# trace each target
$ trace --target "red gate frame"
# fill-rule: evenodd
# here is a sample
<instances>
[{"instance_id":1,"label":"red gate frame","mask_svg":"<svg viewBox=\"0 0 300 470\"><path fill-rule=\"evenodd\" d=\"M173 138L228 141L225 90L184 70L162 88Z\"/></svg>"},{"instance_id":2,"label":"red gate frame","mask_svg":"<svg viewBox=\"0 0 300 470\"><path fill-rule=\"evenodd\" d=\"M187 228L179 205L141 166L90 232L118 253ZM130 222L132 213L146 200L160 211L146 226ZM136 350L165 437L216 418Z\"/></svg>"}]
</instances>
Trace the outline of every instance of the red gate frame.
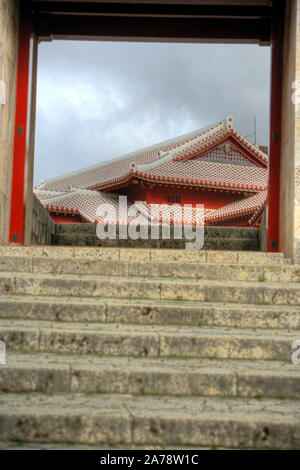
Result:
<instances>
[{"instance_id":1,"label":"red gate frame","mask_svg":"<svg viewBox=\"0 0 300 470\"><path fill-rule=\"evenodd\" d=\"M21 2L19 29L19 45L17 71L16 107L15 124L11 202L11 211L9 241L13 243L24 244L25 209L26 165L26 141L28 117L28 95L30 48L30 41L33 31L30 11L26 2ZM275 16L273 17L271 47L272 66L271 77L270 137L269 177L268 218L267 251L275 252L279 251L279 229L280 183L281 134L282 77L283 49L284 7L279 3Z\"/></svg>"},{"instance_id":2,"label":"red gate frame","mask_svg":"<svg viewBox=\"0 0 300 470\"><path fill-rule=\"evenodd\" d=\"M14 135L14 144L13 161L12 178L11 201L10 224L9 241L20 244L24 243L25 209L26 166L26 154L27 156L26 144L28 113L29 77L30 47L30 41L32 34L32 23L30 13L21 1L20 9L19 30L18 59L17 68L16 100L15 126Z\"/></svg>"}]
</instances>

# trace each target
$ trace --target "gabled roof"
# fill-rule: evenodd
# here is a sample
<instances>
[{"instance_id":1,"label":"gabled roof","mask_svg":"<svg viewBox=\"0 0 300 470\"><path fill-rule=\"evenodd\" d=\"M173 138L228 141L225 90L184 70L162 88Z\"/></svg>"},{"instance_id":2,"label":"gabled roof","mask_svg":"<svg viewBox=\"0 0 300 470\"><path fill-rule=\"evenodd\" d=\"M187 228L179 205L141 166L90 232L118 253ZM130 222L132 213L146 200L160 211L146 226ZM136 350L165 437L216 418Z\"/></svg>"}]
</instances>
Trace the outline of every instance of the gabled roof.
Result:
<instances>
[{"instance_id":1,"label":"gabled roof","mask_svg":"<svg viewBox=\"0 0 300 470\"><path fill-rule=\"evenodd\" d=\"M266 189L267 179L267 156L233 129L233 118L229 117L225 120L220 122L170 140L165 141L160 143L106 162L101 163L92 167L48 180L39 185L37 189L56 191L67 191L71 188L112 190L124 184L128 184L135 178L166 183L185 184L197 186L227 188L234 190L257 191ZM249 159L249 166L246 168L241 165L231 165L208 161L194 160L209 150L214 148L219 144L226 141L227 138L233 141L239 146L245 157Z\"/></svg>"}]
</instances>

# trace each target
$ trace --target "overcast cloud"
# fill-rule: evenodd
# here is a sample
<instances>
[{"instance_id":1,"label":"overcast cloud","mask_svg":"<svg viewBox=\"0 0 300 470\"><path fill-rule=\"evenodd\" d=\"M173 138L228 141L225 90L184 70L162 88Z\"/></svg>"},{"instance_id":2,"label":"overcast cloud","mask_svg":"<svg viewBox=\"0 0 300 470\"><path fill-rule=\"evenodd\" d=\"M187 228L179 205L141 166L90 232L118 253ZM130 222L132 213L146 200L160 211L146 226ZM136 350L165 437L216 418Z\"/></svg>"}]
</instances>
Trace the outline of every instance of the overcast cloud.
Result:
<instances>
[{"instance_id":1,"label":"overcast cloud","mask_svg":"<svg viewBox=\"0 0 300 470\"><path fill-rule=\"evenodd\" d=\"M83 42L55 41L39 45L38 92L35 170L35 184L45 179L79 169L179 135L221 120L231 113L234 117L236 128L244 135L251 134L250 138L253 142L254 118L257 117L257 141L262 144L268 144L270 62L270 48L251 45L219 45Z\"/></svg>"}]
</instances>

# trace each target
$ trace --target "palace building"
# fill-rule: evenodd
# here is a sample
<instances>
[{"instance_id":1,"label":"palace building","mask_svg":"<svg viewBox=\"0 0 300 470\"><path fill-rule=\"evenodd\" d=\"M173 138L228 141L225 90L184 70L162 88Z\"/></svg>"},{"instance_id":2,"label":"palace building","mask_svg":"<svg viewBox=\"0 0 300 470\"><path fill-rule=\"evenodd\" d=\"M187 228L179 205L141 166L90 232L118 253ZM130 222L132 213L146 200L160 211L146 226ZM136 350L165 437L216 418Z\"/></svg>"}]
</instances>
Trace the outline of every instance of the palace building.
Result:
<instances>
[{"instance_id":1,"label":"palace building","mask_svg":"<svg viewBox=\"0 0 300 470\"><path fill-rule=\"evenodd\" d=\"M127 195L129 208L132 203L143 203L143 207L149 208L156 204L164 204L182 206L188 203L194 207L198 204L204 204L204 225L258 226L267 200L268 162L267 149L252 144L233 128L233 119L230 115L223 121L184 135L82 170L44 181L33 191L44 207L56 222L67 222L90 223L98 222L97 210L100 204L109 203L116 207L120 195ZM122 223L122 214L118 214L118 223Z\"/></svg>"}]
</instances>

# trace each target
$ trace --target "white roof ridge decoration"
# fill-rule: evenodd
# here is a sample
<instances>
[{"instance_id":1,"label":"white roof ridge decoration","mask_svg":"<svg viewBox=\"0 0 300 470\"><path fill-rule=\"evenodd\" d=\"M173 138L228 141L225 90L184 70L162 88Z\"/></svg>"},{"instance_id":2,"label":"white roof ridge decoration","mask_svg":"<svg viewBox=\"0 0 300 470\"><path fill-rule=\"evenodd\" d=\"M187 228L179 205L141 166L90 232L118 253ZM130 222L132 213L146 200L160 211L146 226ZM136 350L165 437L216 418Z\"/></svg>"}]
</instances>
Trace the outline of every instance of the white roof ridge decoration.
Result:
<instances>
[{"instance_id":1,"label":"white roof ridge decoration","mask_svg":"<svg viewBox=\"0 0 300 470\"><path fill-rule=\"evenodd\" d=\"M233 137L236 137L242 143L250 146L250 150L251 148L256 151L255 152L259 153L262 160L266 163L268 163L268 155L266 154L261 150L260 149L258 145L255 145L250 142L241 134L238 131L234 130L233 131Z\"/></svg>"},{"instance_id":2,"label":"white roof ridge decoration","mask_svg":"<svg viewBox=\"0 0 300 470\"><path fill-rule=\"evenodd\" d=\"M153 162L148 163L144 164L138 164L132 161L131 168L137 171L145 171L154 169L162 164L173 160L173 157L171 153L173 151L171 151L163 153L161 158ZM162 152L160 152L161 156Z\"/></svg>"},{"instance_id":3,"label":"white roof ridge decoration","mask_svg":"<svg viewBox=\"0 0 300 470\"><path fill-rule=\"evenodd\" d=\"M34 194L38 193L44 195L60 195L65 194L69 192L69 189L67 192L66 190L64 191L46 190L40 189L36 187L36 188L33 189Z\"/></svg>"},{"instance_id":4,"label":"white roof ridge decoration","mask_svg":"<svg viewBox=\"0 0 300 470\"><path fill-rule=\"evenodd\" d=\"M229 115L224 122L226 130L232 130L234 127L234 119L232 115Z\"/></svg>"},{"instance_id":5,"label":"white roof ridge decoration","mask_svg":"<svg viewBox=\"0 0 300 470\"><path fill-rule=\"evenodd\" d=\"M207 131L200 134L199 136L195 137L193 144L194 145L201 143L204 139L208 139L218 132L220 130L216 127L213 127ZM191 143L191 141L181 144L179 148L180 149L174 149L173 153L175 157L176 152L180 152L181 153L183 152L190 147ZM219 127L223 127L224 130L227 130L227 120L223 121L219 123L223 125Z\"/></svg>"},{"instance_id":6,"label":"white roof ridge decoration","mask_svg":"<svg viewBox=\"0 0 300 470\"><path fill-rule=\"evenodd\" d=\"M67 197L79 194L84 195L88 194L93 195L97 195L98 191L79 189L74 188L74 189L67 191L63 192L63 194L55 194L54 190L53 193L53 197L51 198L46 199L45 201L48 205L52 203L58 202L66 198ZM47 193L51 193L51 191L47 191ZM43 200L43 196L39 199ZM36 193L35 189L33 193Z\"/></svg>"}]
</instances>

